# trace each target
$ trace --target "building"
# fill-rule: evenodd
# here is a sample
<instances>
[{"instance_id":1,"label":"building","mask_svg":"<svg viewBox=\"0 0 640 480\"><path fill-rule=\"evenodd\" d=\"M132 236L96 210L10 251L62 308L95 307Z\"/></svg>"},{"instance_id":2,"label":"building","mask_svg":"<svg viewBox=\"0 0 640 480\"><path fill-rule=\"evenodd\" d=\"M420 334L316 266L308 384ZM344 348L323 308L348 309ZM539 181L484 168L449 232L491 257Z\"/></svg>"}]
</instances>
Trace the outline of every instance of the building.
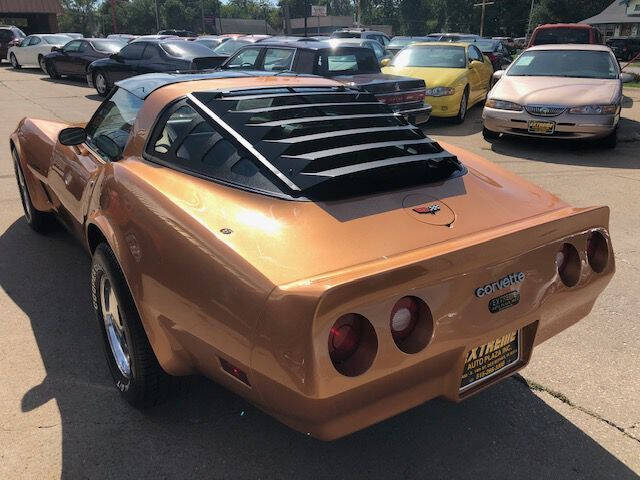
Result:
<instances>
[{"instance_id":1,"label":"building","mask_svg":"<svg viewBox=\"0 0 640 480\"><path fill-rule=\"evenodd\" d=\"M631 36L640 37L640 0L616 0L599 14L587 19L582 21L598 28L606 38L617 36Z\"/></svg>"},{"instance_id":2,"label":"building","mask_svg":"<svg viewBox=\"0 0 640 480\"><path fill-rule=\"evenodd\" d=\"M5 25L13 25L19 27L27 34L36 33L54 33L58 31L58 23L57 16L62 13L61 5L58 0L0 0L0 24Z\"/></svg>"},{"instance_id":3,"label":"building","mask_svg":"<svg viewBox=\"0 0 640 480\"><path fill-rule=\"evenodd\" d=\"M267 34L271 35L279 33L270 26L265 20L255 19L246 19L224 18L217 17L212 21L217 34L233 33L244 34Z\"/></svg>"}]
</instances>

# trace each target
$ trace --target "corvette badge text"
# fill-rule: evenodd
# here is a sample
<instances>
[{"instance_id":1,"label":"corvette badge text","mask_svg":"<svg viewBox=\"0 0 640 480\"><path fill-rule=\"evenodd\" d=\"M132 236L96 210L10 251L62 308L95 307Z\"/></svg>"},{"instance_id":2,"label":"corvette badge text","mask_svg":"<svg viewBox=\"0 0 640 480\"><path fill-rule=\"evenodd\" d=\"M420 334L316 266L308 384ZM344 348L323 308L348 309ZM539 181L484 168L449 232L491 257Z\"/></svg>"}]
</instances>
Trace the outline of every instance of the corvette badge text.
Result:
<instances>
[{"instance_id":1,"label":"corvette badge text","mask_svg":"<svg viewBox=\"0 0 640 480\"><path fill-rule=\"evenodd\" d=\"M492 294L498 291L516 284L523 282L525 278L525 274L522 272L516 272L508 275L494 282L485 285L476 289L474 294L479 298L488 295Z\"/></svg>"}]
</instances>

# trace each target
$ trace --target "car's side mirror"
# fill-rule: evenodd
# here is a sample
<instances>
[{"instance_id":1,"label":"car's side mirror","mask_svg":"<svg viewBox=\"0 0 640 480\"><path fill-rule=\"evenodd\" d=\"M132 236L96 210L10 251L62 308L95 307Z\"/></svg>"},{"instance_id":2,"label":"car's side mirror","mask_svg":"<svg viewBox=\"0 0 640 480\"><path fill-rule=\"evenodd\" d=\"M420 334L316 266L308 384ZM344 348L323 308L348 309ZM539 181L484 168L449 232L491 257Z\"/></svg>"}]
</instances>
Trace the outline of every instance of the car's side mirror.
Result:
<instances>
[{"instance_id":1,"label":"car's side mirror","mask_svg":"<svg viewBox=\"0 0 640 480\"><path fill-rule=\"evenodd\" d=\"M98 149L103 153L111 160L115 160L119 158L122 153L122 149L114 140L109 137L105 135L98 135L93 141Z\"/></svg>"},{"instance_id":2,"label":"car's side mirror","mask_svg":"<svg viewBox=\"0 0 640 480\"><path fill-rule=\"evenodd\" d=\"M505 70L498 70L493 73L492 77L494 81L495 82L496 82L501 79L505 72Z\"/></svg>"},{"instance_id":3,"label":"car's side mirror","mask_svg":"<svg viewBox=\"0 0 640 480\"><path fill-rule=\"evenodd\" d=\"M621 75L621 79L623 83L627 83L634 82L636 77L633 74L625 72L622 72Z\"/></svg>"},{"instance_id":4,"label":"car's side mirror","mask_svg":"<svg viewBox=\"0 0 640 480\"><path fill-rule=\"evenodd\" d=\"M381 67L385 67L388 66L391 60L390 58L383 58L382 60L381 58L380 65Z\"/></svg>"},{"instance_id":5,"label":"car's side mirror","mask_svg":"<svg viewBox=\"0 0 640 480\"><path fill-rule=\"evenodd\" d=\"M119 57L121 56L117 54L119 53L112 53L109 58L116 61L120 62L122 61L122 57Z\"/></svg>"},{"instance_id":6,"label":"car's side mirror","mask_svg":"<svg viewBox=\"0 0 640 480\"><path fill-rule=\"evenodd\" d=\"M58 137L59 142L63 145L68 146L74 146L79 145L85 142L87 137L85 129L81 127L71 127L63 129L59 132Z\"/></svg>"},{"instance_id":7,"label":"car's side mirror","mask_svg":"<svg viewBox=\"0 0 640 480\"><path fill-rule=\"evenodd\" d=\"M60 47L55 46L51 48L51 51L54 52L59 52L64 53L64 50Z\"/></svg>"}]
</instances>

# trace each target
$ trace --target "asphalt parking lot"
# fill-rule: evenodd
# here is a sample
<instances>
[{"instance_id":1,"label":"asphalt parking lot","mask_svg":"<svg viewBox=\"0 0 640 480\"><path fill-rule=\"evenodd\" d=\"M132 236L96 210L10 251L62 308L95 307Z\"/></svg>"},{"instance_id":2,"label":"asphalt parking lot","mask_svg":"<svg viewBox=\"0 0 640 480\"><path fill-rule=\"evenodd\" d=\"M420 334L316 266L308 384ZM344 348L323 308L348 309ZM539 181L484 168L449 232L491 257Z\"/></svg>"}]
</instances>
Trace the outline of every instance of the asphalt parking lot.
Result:
<instances>
[{"instance_id":1,"label":"asphalt parking lot","mask_svg":"<svg viewBox=\"0 0 640 480\"><path fill-rule=\"evenodd\" d=\"M638 236L640 221L640 89L626 89L619 144L615 151L599 149L597 145L562 144L529 140L502 140L489 145L481 136L481 108L474 107L461 127L433 119L425 130L439 140L467 148L544 187L576 206L607 204L612 208L611 229L617 265L617 274L586 319L539 347L525 371L460 404L434 401L330 444L296 433L234 395L204 379L193 379L189 393L145 414L131 409L112 386L91 307L88 286L89 257L63 230L46 237L33 233L24 222L8 148L8 135L24 115L68 122L85 122L99 104L95 91L75 81L52 81L37 70L12 71L5 62L0 67L0 311L3 329L0 341L0 478L367 478L640 479L640 259Z\"/></svg>"}]
</instances>

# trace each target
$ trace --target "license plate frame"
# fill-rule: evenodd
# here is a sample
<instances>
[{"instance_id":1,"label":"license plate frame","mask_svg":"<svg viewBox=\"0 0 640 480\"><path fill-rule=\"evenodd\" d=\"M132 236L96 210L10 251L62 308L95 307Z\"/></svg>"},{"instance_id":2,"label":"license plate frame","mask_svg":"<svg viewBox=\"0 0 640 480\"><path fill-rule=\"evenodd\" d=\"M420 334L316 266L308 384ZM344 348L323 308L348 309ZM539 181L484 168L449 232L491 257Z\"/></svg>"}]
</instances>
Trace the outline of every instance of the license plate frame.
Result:
<instances>
[{"instance_id":1,"label":"license plate frame","mask_svg":"<svg viewBox=\"0 0 640 480\"><path fill-rule=\"evenodd\" d=\"M459 386L459 392L462 393L480 384L488 383L492 378L520 363L522 359L522 329L518 329L501 336L489 342L471 349L466 354ZM499 342L499 350L495 350L494 346ZM514 336L513 340L510 336Z\"/></svg>"},{"instance_id":2,"label":"license plate frame","mask_svg":"<svg viewBox=\"0 0 640 480\"><path fill-rule=\"evenodd\" d=\"M531 133L547 135L552 135L555 131L556 126L556 122L552 121L529 120L528 123L528 132Z\"/></svg>"}]
</instances>

